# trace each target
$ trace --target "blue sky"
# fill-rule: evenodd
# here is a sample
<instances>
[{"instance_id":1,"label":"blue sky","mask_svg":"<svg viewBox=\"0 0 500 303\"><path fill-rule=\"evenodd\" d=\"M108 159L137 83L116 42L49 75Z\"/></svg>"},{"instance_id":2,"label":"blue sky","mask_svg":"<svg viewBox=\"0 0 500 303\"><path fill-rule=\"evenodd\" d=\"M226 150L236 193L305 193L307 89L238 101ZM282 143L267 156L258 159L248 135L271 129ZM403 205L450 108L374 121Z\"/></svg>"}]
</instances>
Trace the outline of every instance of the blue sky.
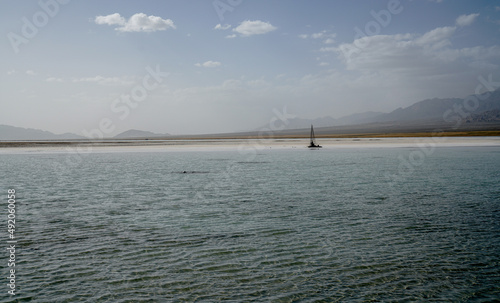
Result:
<instances>
[{"instance_id":1,"label":"blue sky","mask_svg":"<svg viewBox=\"0 0 500 303\"><path fill-rule=\"evenodd\" d=\"M58 133L70 132L81 134L100 128L103 134L110 136L132 128L162 133L187 134L240 131L266 126L278 110L303 118L337 117L366 111L391 111L423 99L437 97L463 97L475 93L482 79L500 82L500 1L425 0L339 1L202 0L114 1L42 0L38 1L2 1L0 24L2 31L0 77L0 124L43 129ZM162 77L159 82L149 74L153 70Z\"/></svg>"}]
</instances>

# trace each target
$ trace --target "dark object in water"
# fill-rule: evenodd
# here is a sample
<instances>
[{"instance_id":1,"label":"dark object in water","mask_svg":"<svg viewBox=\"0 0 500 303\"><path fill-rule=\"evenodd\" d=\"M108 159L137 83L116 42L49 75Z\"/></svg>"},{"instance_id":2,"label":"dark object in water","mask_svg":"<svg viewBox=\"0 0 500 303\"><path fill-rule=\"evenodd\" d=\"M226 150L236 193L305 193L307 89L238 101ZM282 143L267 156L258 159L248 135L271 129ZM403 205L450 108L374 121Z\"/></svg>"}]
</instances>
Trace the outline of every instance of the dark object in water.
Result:
<instances>
[{"instance_id":1,"label":"dark object in water","mask_svg":"<svg viewBox=\"0 0 500 303\"><path fill-rule=\"evenodd\" d=\"M186 174L201 174L210 173L207 171L184 171L186 170L182 171L173 172L171 173Z\"/></svg>"}]
</instances>

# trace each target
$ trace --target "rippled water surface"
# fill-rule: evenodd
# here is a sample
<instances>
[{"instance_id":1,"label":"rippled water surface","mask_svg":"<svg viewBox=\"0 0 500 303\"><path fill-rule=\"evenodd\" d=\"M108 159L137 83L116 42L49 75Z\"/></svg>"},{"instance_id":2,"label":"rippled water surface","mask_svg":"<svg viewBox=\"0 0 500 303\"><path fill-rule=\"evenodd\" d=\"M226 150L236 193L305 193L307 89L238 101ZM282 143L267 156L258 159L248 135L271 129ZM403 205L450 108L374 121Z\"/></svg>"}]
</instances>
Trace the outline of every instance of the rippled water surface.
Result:
<instances>
[{"instance_id":1,"label":"rippled water surface","mask_svg":"<svg viewBox=\"0 0 500 303\"><path fill-rule=\"evenodd\" d=\"M333 302L402 302L425 301L488 302L500 299L500 149L486 147L438 148L428 155L409 148L294 150L265 150L256 155L233 152L122 152L86 154L75 160L66 154L24 154L0 155L3 170L0 183L5 197L9 187L17 190L17 294L14 299L20 302ZM7 253L4 253L3 275L7 276ZM14 298L2 294L2 303Z\"/></svg>"}]
</instances>

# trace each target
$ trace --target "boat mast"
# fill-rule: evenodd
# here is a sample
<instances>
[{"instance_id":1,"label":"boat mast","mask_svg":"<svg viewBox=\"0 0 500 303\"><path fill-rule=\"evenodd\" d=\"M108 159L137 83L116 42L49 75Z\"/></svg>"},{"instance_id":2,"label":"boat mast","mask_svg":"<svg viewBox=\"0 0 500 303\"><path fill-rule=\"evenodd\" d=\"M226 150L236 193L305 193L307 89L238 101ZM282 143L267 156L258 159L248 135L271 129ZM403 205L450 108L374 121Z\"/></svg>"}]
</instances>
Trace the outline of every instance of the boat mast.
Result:
<instances>
[{"instance_id":1,"label":"boat mast","mask_svg":"<svg viewBox=\"0 0 500 303\"><path fill-rule=\"evenodd\" d=\"M315 138L314 133L313 126L311 123L311 130L310 137L311 145L314 145L314 140Z\"/></svg>"}]
</instances>

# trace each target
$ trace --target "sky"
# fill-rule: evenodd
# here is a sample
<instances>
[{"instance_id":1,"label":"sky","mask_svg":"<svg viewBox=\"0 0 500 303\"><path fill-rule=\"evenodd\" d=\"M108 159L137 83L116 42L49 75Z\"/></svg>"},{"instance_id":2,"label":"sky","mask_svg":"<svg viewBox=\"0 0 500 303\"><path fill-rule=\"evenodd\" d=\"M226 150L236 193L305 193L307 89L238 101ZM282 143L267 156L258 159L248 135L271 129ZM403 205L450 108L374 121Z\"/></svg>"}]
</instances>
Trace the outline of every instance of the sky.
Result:
<instances>
[{"instance_id":1,"label":"sky","mask_svg":"<svg viewBox=\"0 0 500 303\"><path fill-rule=\"evenodd\" d=\"M490 89L500 81L500 1L426 0L337 0L150 0L142 1L120 0L54 0L24 1L2 0L0 14L0 124L47 130L58 134L68 132L91 137L109 137L130 129L175 134L197 134L253 130L268 126L279 117L315 118L329 116L336 118L368 111L388 112L428 98L463 97Z\"/></svg>"}]
</instances>

